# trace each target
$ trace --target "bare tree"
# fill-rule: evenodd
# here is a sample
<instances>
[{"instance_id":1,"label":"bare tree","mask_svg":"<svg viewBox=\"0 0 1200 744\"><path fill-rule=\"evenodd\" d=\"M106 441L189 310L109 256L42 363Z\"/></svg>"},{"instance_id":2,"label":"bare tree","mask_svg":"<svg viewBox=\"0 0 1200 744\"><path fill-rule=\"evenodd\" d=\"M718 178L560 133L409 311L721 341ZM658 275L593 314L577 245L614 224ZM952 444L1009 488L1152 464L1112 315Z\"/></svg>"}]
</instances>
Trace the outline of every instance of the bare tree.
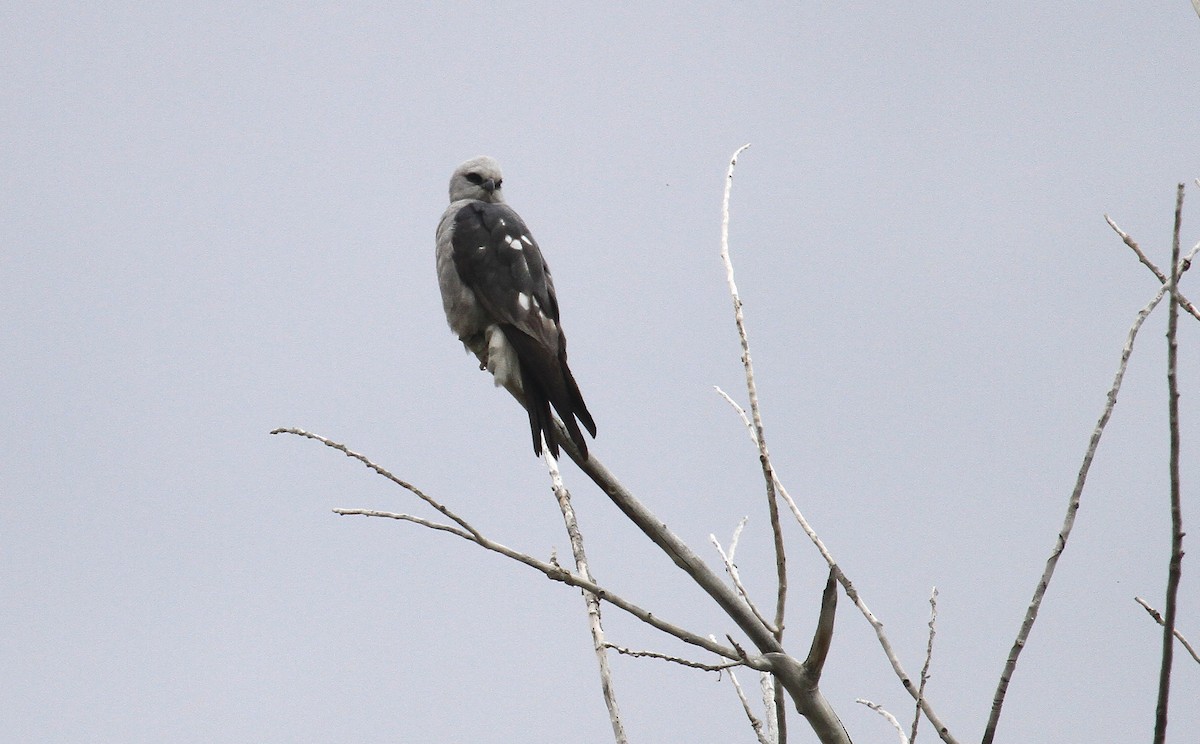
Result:
<instances>
[{"instance_id":1,"label":"bare tree","mask_svg":"<svg viewBox=\"0 0 1200 744\"><path fill-rule=\"evenodd\" d=\"M560 447L633 524L720 607L742 636L739 640L728 634L723 642L670 621L597 583L592 577L568 491L549 448L544 448L547 470L570 537L575 568L570 571L555 560L544 561L490 539L446 505L359 453L317 434L294 428L273 430L316 440L349 456L418 497L445 519L439 522L410 514L362 509L335 509L335 513L401 520L451 534L534 569L548 578L582 590L615 741L627 742L606 652L610 651L713 671L727 671L755 737L762 744L783 744L787 735L787 699L824 744L848 744L851 738L818 685L833 637L839 585L872 628L901 685L914 698L915 714L907 735L896 717L874 702L858 700L888 719L902 742L915 741L922 715L946 744L958 741L934 710L927 694L937 614L937 589L932 590L928 639L923 667L915 683L904 669L880 622L786 489L771 461L756 386L743 305L736 285L728 238L730 194L737 158L749 145L739 148L730 160L722 207L721 252L741 346L749 411L718 389L740 417L759 455L775 556L775 589L772 610L764 611L752 599L742 580L734 557L745 521L736 528L727 549L711 536L729 581L725 580L676 535L602 464L594 453L584 457L559 421L552 432ZM1113 229L1162 283L1158 292L1137 314L1129 330L1114 379L1088 445L1060 527L1000 677L982 741L986 744L994 740L1007 690L1072 531L1090 468L1117 400L1139 330L1159 303L1169 295L1168 365L1172 541L1164 615L1139 600L1163 626L1163 646L1155 740L1164 742L1173 645L1178 638L1195 658L1196 654L1175 627L1183 538L1179 473L1179 437L1176 335L1179 308L1200 321L1200 311L1179 291L1179 281L1200 248L1200 242L1182 257L1179 240L1184 186L1178 185L1170 274L1162 272L1127 233L1106 217ZM784 644L787 561L781 505L787 509L827 565L830 574L819 600L812 598L816 625L804 659L791 655ZM604 603L719 659L715 663L620 646L606 640L601 624L601 608ZM743 666L760 674L763 708L758 714L732 670Z\"/></svg>"}]
</instances>

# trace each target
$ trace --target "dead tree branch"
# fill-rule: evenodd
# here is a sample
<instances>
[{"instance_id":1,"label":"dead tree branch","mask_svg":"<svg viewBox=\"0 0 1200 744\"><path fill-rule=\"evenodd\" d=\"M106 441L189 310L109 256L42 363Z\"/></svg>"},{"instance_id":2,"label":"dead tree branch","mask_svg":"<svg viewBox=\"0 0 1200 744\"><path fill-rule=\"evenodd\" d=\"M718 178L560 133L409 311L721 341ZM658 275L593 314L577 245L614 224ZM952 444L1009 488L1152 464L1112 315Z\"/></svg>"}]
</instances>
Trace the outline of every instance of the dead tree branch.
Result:
<instances>
[{"instance_id":1,"label":"dead tree branch","mask_svg":"<svg viewBox=\"0 0 1200 744\"><path fill-rule=\"evenodd\" d=\"M775 613L772 631L776 638L782 642L785 625L786 598L788 585L785 547L777 497L775 490L775 478L767 446L743 312L743 304L738 293L729 252L729 230L730 200L734 171L739 155L751 145L747 144L735 151L730 160L726 178L722 207L721 254L734 311L735 322L739 336L755 439L759 450L759 458L764 478L775 553L777 584ZM786 712L782 705L782 696L776 696L780 744L786 741Z\"/></svg>"},{"instance_id":2,"label":"dead tree branch","mask_svg":"<svg viewBox=\"0 0 1200 744\"><path fill-rule=\"evenodd\" d=\"M734 661L717 664L707 664L676 656L669 655L651 651L639 651L606 642L604 646L615 651L619 654L637 658L647 658L660 660L704 671L719 672L745 665L742 661Z\"/></svg>"},{"instance_id":3,"label":"dead tree branch","mask_svg":"<svg viewBox=\"0 0 1200 744\"><path fill-rule=\"evenodd\" d=\"M1171 521L1171 545L1163 626L1163 637L1154 740L1154 744L1164 744L1166 736L1178 593L1181 578L1184 536L1181 511L1180 448L1177 367L1178 359L1177 334L1179 302L1176 289L1182 272L1180 257L1180 234L1185 185L1179 182L1175 209L1169 287L1171 294L1168 308L1167 347L1168 420L1169 428L1169 497Z\"/></svg>"},{"instance_id":4,"label":"dead tree branch","mask_svg":"<svg viewBox=\"0 0 1200 744\"><path fill-rule=\"evenodd\" d=\"M757 741L761 744L778 744L771 739L763 723L754 713L744 692L742 687L733 671L731 669L729 677L741 704L744 712L756 736Z\"/></svg>"},{"instance_id":5,"label":"dead tree branch","mask_svg":"<svg viewBox=\"0 0 1200 744\"><path fill-rule=\"evenodd\" d=\"M615 693L611 668L608 658L604 633L601 621L600 600L596 594L583 590L590 631L600 674L602 693L608 712L616 744L627 744L628 739L623 726ZM542 452L554 493L564 519L578 575L587 580L592 581L582 535L571 501L570 493L564 484L556 461L549 447L543 446Z\"/></svg>"},{"instance_id":6,"label":"dead tree branch","mask_svg":"<svg viewBox=\"0 0 1200 744\"><path fill-rule=\"evenodd\" d=\"M742 530L746 522L746 518L743 518L736 529L730 544L728 555L714 534L709 534L710 541L719 554L735 588L749 606L757 618L774 633L775 629L767 618L765 618L750 597L748 591L741 580L740 574L734 561L736 546Z\"/></svg>"},{"instance_id":7,"label":"dead tree branch","mask_svg":"<svg viewBox=\"0 0 1200 744\"><path fill-rule=\"evenodd\" d=\"M928 624L929 632L927 638L927 644L925 660L921 671L917 702L909 738L910 744L916 741L921 711L919 702L924 699L926 685L929 678L934 641L936 633L937 605L938 590L935 586L931 592L929 602L931 609Z\"/></svg>"}]
</instances>

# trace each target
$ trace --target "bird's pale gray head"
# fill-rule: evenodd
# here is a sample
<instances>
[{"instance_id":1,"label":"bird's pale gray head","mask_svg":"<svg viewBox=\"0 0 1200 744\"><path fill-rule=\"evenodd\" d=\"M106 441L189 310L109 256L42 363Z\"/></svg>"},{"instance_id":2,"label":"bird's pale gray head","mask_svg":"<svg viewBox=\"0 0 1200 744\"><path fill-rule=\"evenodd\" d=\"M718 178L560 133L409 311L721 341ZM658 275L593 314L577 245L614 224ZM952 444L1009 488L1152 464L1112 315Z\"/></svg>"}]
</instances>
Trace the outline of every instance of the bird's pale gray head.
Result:
<instances>
[{"instance_id":1,"label":"bird's pale gray head","mask_svg":"<svg viewBox=\"0 0 1200 744\"><path fill-rule=\"evenodd\" d=\"M449 186L449 195L451 203L468 198L491 203L502 203L504 199L502 193L502 175L498 162L489 156L480 156L465 162L456 169L451 178Z\"/></svg>"}]
</instances>

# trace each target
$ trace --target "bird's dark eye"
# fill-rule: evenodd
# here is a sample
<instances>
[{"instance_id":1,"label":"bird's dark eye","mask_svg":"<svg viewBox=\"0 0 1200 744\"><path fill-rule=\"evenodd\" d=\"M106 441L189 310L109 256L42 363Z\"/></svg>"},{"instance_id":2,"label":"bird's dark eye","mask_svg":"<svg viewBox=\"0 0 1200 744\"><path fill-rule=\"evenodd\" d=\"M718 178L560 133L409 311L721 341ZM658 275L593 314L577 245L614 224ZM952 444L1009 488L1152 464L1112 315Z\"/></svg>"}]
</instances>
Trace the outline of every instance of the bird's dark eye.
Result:
<instances>
[{"instance_id":1,"label":"bird's dark eye","mask_svg":"<svg viewBox=\"0 0 1200 744\"><path fill-rule=\"evenodd\" d=\"M481 175L477 173L472 172L465 175L469 182L475 185L482 185L483 179Z\"/></svg>"}]
</instances>

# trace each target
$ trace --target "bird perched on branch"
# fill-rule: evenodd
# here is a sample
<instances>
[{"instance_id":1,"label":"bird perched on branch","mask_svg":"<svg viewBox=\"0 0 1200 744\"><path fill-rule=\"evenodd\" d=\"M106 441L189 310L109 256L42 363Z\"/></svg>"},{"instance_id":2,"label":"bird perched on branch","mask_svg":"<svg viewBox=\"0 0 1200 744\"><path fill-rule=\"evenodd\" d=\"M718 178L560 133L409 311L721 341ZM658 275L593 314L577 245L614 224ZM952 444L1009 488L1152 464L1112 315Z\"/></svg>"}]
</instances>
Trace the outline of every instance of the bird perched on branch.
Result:
<instances>
[{"instance_id":1,"label":"bird perched on branch","mask_svg":"<svg viewBox=\"0 0 1200 744\"><path fill-rule=\"evenodd\" d=\"M541 455L543 434L550 451L558 457L551 406L557 411L578 450L587 458L587 445L576 419L594 437L597 429L567 363L566 340L560 324L559 310L551 275L535 240L519 215L503 202L501 170L495 159L485 156L466 161L455 170L449 184L450 204L442 216L436 235L436 265L445 313L451 329L492 375L497 386L503 386L521 400L527 409L535 453Z\"/></svg>"}]
</instances>

